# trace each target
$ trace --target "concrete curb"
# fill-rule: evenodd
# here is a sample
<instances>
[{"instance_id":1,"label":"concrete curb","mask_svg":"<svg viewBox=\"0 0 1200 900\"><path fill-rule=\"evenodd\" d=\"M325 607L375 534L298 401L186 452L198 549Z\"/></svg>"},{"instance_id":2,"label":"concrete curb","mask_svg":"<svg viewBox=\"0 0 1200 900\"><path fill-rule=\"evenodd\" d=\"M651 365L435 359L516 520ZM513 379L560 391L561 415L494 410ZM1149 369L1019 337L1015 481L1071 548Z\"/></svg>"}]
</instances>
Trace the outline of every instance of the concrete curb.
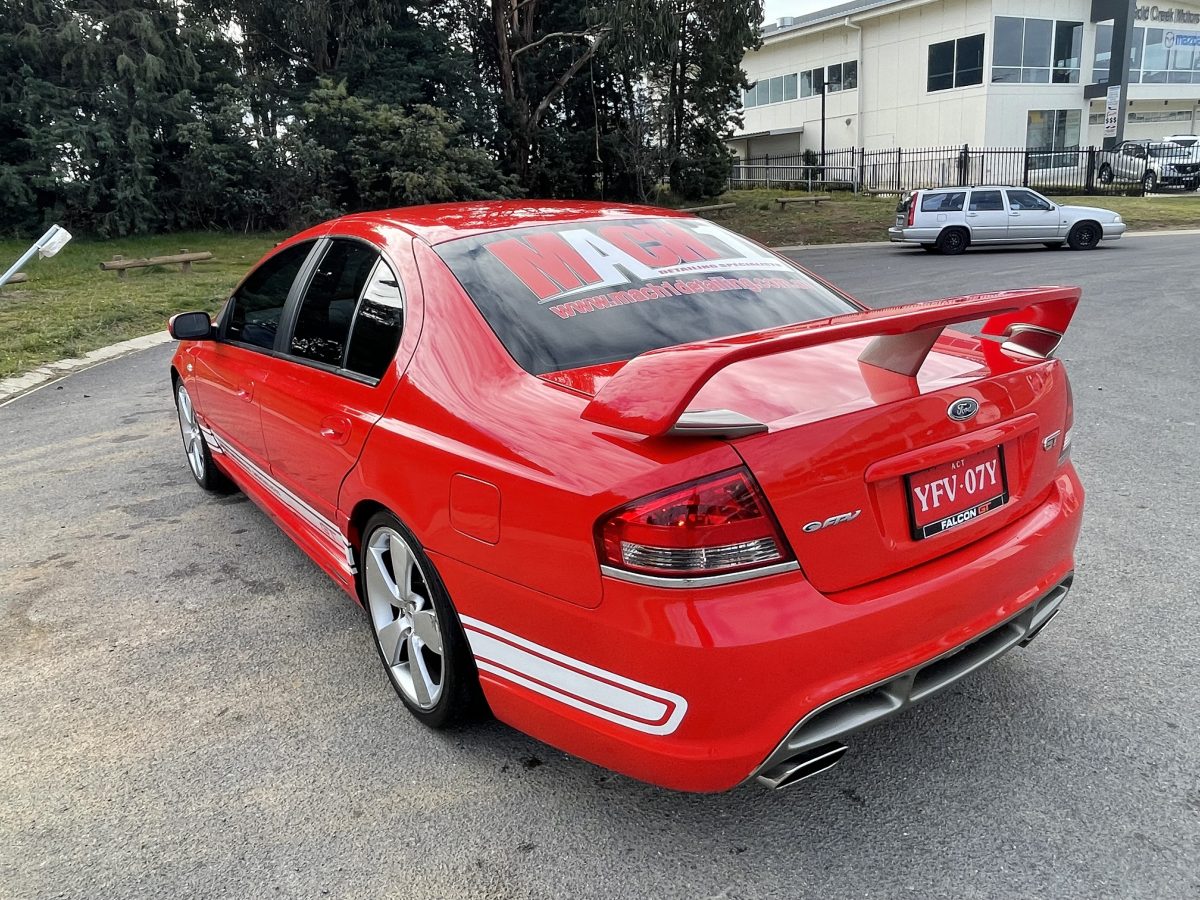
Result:
<instances>
[{"instance_id":1,"label":"concrete curb","mask_svg":"<svg viewBox=\"0 0 1200 900\"><path fill-rule=\"evenodd\" d=\"M167 332L163 331L117 343L91 351L78 358L65 359L44 365L23 374L0 380L0 407L34 390L43 387L68 375L113 359L169 342L171 338Z\"/></svg>"}]
</instances>

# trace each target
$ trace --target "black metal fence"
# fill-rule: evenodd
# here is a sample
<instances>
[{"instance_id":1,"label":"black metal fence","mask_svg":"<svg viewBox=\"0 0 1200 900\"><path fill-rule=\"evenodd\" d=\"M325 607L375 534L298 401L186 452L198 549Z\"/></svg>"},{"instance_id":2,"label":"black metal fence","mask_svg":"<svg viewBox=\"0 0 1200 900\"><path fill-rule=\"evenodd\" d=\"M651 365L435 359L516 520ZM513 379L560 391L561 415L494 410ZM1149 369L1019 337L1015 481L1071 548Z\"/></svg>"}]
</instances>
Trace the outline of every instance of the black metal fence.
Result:
<instances>
[{"instance_id":1,"label":"black metal fence","mask_svg":"<svg viewBox=\"0 0 1200 900\"><path fill-rule=\"evenodd\" d=\"M1047 152L1022 148L980 148L965 145L954 147L870 150L850 148L827 151L823 163L814 151L791 155L766 155L733 161L730 180L731 188L778 187L818 189L845 188L868 193L899 193L916 189L977 184L1020 185L1053 194L1141 194L1141 183L1110 176L1111 168L1104 165L1104 152L1096 147Z\"/></svg>"}]
</instances>

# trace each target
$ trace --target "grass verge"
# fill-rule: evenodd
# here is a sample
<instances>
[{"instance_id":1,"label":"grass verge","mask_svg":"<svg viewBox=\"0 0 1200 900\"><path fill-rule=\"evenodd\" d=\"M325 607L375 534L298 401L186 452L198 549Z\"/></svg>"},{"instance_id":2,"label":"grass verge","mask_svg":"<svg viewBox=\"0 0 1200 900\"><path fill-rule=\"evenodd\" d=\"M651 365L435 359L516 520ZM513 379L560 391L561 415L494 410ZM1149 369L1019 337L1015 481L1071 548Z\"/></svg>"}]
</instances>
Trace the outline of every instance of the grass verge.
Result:
<instances>
[{"instance_id":1,"label":"grass verge","mask_svg":"<svg viewBox=\"0 0 1200 900\"><path fill-rule=\"evenodd\" d=\"M169 314L189 310L215 312L244 273L281 237L277 235L241 235L202 233L183 233L165 236L104 240L75 239L50 260L33 259L23 270L30 277L27 282L0 288L0 377L8 377L60 358L76 356L97 348L162 329ZM191 275L181 274L179 265L130 270L124 279L98 269L99 263L116 255L137 258L176 253L182 248L214 253L213 261L193 263ZM29 247L32 241L0 240L0 273Z\"/></svg>"}]
</instances>

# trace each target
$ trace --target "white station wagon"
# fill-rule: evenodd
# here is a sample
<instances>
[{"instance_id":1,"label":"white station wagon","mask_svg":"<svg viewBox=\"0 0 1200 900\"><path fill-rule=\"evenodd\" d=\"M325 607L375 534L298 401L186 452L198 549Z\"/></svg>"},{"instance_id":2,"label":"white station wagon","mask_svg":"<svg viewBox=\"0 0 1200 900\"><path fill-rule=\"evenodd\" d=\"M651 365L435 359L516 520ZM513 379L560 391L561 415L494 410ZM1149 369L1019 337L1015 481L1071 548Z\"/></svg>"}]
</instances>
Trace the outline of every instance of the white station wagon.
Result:
<instances>
[{"instance_id":1,"label":"white station wagon","mask_svg":"<svg viewBox=\"0 0 1200 900\"><path fill-rule=\"evenodd\" d=\"M888 232L891 242L919 244L924 250L952 254L963 253L971 244L1039 243L1056 250L1066 244L1076 250L1094 249L1102 240L1119 239L1127 227L1116 212L1097 208L1059 205L1030 189L1006 186L974 186L915 191L902 199L897 207L895 224Z\"/></svg>"}]
</instances>

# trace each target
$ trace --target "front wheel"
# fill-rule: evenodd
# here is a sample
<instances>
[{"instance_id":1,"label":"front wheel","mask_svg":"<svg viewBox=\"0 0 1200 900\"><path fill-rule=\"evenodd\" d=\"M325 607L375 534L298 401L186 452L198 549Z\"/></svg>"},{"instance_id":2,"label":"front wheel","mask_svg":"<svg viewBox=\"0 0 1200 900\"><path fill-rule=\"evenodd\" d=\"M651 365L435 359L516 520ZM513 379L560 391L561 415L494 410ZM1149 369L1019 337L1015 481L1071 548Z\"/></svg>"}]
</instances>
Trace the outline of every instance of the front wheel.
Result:
<instances>
[{"instance_id":1,"label":"front wheel","mask_svg":"<svg viewBox=\"0 0 1200 900\"><path fill-rule=\"evenodd\" d=\"M1099 226L1090 222L1083 222L1073 227L1068 237L1068 243L1072 250L1092 250L1100 243L1101 233Z\"/></svg>"},{"instance_id":2,"label":"front wheel","mask_svg":"<svg viewBox=\"0 0 1200 900\"><path fill-rule=\"evenodd\" d=\"M1099 180L1104 184L1111 184L1114 179L1114 174L1112 168L1107 164L1105 164L1100 167L1099 174Z\"/></svg>"},{"instance_id":3,"label":"front wheel","mask_svg":"<svg viewBox=\"0 0 1200 900\"><path fill-rule=\"evenodd\" d=\"M430 728L441 729L463 719L478 707L480 694L474 661L447 592L431 562L414 537L391 513L379 512L366 525L360 559L364 604L368 611L375 643L391 684L414 717Z\"/></svg>"},{"instance_id":4,"label":"front wheel","mask_svg":"<svg viewBox=\"0 0 1200 900\"><path fill-rule=\"evenodd\" d=\"M1144 192L1149 193L1154 191L1158 185L1158 176L1152 171L1147 171L1144 175L1142 181L1142 185Z\"/></svg>"},{"instance_id":5,"label":"front wheel","mask_svg":"<svg viewBox=\"0 0 1200 900\"><path fill-rule=\"evenodd\" d=\"M230 493L237 489L234 483L214 465L210 449L204 437L189 392L181 379L176 385L175 396L178 418L186 456L195 481L205 490L215 493Z\"/></svg>"}]
</instances>

